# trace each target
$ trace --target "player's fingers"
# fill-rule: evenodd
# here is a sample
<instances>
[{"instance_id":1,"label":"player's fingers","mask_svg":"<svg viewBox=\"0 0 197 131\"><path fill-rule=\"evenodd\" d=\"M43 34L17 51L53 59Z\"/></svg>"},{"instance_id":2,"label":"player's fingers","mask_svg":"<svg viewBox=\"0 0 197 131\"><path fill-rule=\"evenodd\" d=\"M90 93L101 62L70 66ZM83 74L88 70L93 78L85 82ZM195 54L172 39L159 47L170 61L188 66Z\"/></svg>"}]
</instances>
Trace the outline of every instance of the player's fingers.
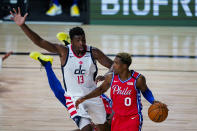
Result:
<instances>
[{"instance_id":1,"label":"player's fingers","mask_svg":"<svg viewBox=\"0 0 197 131\"><path fill-rule=\"evenodd\" d=\"M13 8L14 13L17 14L17 12L15 8Z\"/></svg>"},{"instance_id":2,"label":"player's fingers","mask_svg":"<svg viewBox=\"0 0 197 131\"><path fill-rule=\"evenodd\" d=\"M99 76L95 79L95 83L97 83L104 80L106 78L103 76Z\"/></svg>"},{"instance_id":3,"label":"player's fingers","mask_svg":"<svg viewBox=\"0 0 197 131\"><path fill-rule=\"evenodd\" d=\"M95 81L96 85L99 81L97 78Z\"/></svg>"},{"instance_id":4,"label":"player's fingers","mask_svg":"<svg viewBox=\"0 0 197 131\"><path fill-rule=\"evenodd\" d=\"M76 101L75 105L78 110L78 102Z\"/></svg>"},{"instance_id":5,"label":"player's fingers","mask_svg":"<svg viewBox=\"0 0 197 131\"><path fill-rule=\"evenodd\" d=\"M167 109L169 111L168 107L164 102L163 104Z\"/></svg>"},{"instance_id":6,"label":"player's fingers","mask_svg":"<svg viewBox=\"0 0 197 131\"><path fill-rule=\"evenodd\" d=\"M13 17L14 15L14 14L11 10L10 13Z\"/></svg>"},{"instance_id":7,"label":"player's fingers","mask_svg":"<svg viewBox=\"0 0 197 131\"><path fill-rule=\"evenodd\" d=\"M166 108L167 108L169 107L164 103L163 103ZM169 110L170 109L168 109L168 110Z\"/></svg>"},{"instance_id":8,"label":"player's fingers","mask_svg":"<svg viewBox=\"0 0 197 131\"><path fill-rule=\"evenodd\" d=\"M159 101L155 100L154 103L162 103Z\"/></svg>"},{"instance_id":9,"label":"player's fingers","mask_svg":"<svg viewBox=\"0 0 197 131\"><path fill-rule=\"evenodd\" d=\"M18 9L18 14L21 14L21 11L19 6Z\"/></svg>"},{"instance_id":10,"label":"player's fingers","mask_svg":"<svg viewBox=\"0 0 197 131\"><path fill-rule=\"evenodd\" d=\"M24 16L25 20L28 14L27 12Z\"/></svg>"}]
</instances>

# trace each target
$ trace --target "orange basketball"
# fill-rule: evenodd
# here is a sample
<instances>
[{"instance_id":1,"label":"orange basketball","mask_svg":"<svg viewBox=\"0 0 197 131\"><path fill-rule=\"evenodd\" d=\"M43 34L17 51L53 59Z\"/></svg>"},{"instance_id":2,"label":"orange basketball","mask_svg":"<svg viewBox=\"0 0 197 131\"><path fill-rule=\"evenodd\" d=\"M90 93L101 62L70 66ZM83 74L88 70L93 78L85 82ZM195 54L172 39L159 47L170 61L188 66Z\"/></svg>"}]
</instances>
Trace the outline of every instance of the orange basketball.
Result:
<instances>
[{"instance_id":1,"label":"orange basketball","mask_svg":"<svg viewBox=\"0 0 197 131\"><path fill-rule=\"evenodd\" d=\"M168 109L166 105L160 102L156 103L155 103L150 106L148 110L148 115L151 120L155 122L161 122L165 120L167 118L168 114Z\"/></svg>"}]
</instances>

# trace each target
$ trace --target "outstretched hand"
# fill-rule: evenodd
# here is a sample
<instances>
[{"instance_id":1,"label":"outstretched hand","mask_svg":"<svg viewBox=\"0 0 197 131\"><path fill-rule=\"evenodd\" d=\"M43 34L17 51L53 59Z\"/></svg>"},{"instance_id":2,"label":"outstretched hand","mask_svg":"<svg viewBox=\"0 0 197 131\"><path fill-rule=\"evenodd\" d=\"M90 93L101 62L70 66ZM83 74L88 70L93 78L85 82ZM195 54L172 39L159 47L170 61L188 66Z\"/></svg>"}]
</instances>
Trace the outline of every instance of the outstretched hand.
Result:
<instances>
[{"instance_id":1,"label":"outstretched hand","mask_svg":"<svg viewBox=\"0 0 197 131\"><path fill-rule=\"evenodd\" d=\"M96 84L101 81L104 81L105 80L105 76L102 76L100 75L96 77L95 82Z\"/></svg>"},{"instance_id":2,"label":"outstretched hand","mask_svg":"<svg viewBox=\"0 0 197 131\"><path fill-rule=\"evenodd\" d=\"M11 16L12 14L11 20L12 20L19 26L23 25L25 22L26 16L27 18L28 13L27 13L23 16L21 16L21 11L19 6L18 9L18 13L14 7L13 10L15 12L10 11Z\"/></svg>"},{"instance_id":3,"label":"outstretched hand","mask_svg":"<svg viewBox=\"0 0 197 131\"><path fill-rule=\"evenodd\" d=\"M11 51L7 53L2 57L2 59L3 61L9 57L13 52Z\"/></svg>"},{"instance_id":4,"label":"outstretched hand","mask_svg":"<svg viewBox=\"0 0 197 131\"><path fill-rule=\"evenodd\" d=\"M79 104L83 102L84 101L86 100L82 98L79 98L75 103L76 108L78 109Z\"/></svg>"}]
</instances>

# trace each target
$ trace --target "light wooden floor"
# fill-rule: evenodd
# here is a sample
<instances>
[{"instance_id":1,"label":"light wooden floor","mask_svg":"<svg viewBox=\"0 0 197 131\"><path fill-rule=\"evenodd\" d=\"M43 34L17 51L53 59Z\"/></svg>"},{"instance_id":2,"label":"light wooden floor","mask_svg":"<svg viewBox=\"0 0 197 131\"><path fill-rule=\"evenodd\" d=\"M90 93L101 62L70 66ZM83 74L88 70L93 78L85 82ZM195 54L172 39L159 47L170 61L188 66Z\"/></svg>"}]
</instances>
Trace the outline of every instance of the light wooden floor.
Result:
<instances>
[{"instance_id":1,"label":"light wooden floor","mask_svg":"<svg viewBox=\"0 0 197 131\"><path fill-rule=\"evenodd\" d=\"M61 104L56 99L53 95L49 87L44 69L40 69L40 64L37 62L32 60L26 55L13 55L4 62L0 75L0 131L69 131L76 128L75 125L69 117L67 112ZM155 98L167 104L170 111L167 120L161 123L155 123L150 120L147 115L147 110L150 105L144 98L142 98L144 119L143 130L146 131L197 131L197 59L179 58L164 58L134 57L133 60L132 68L145 75L147 79L147 83L154 94ZM86 32L87 42L88 43L101 49L107 54L115 54L124 51L134 54L143 55L176 55L197 56L197 28L193 27L147 27L125 26L83 26ZM35 46L32 43L15 24L0 24L0 52L12 51L16 52L24 52L37 51L46 52L46 51ZM52 25L30 25L31 28L49 41L58 42L55 36L57 32L67 30L74 26ZM62 81L62 76L60 68L60 64L58 56L54 56L54 70L58 77ZM103 67L99 65L99 74L104 74L107 70Z\"/></svg>"}]
</instances>

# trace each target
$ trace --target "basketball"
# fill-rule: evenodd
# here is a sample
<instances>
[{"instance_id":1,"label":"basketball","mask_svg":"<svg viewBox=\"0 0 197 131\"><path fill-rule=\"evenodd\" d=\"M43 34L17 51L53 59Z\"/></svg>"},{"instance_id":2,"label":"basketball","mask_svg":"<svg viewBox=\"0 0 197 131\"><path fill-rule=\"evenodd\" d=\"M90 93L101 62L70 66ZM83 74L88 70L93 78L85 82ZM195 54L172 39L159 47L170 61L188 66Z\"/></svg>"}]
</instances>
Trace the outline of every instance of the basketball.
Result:
<instances>
[{"instance_id":1,"label":"basketball","mask_svg":"<svg viewBox=\"0 0 197 131\"><path fill-rule=\"evenodd\" d=\"M168 109L166 105L160 102L156 103L155 103L150 106L148 110L148 115L151 120L155 122L161 122L165 120L167 118L168 114Z\"/></svg>"}]
</instances>

